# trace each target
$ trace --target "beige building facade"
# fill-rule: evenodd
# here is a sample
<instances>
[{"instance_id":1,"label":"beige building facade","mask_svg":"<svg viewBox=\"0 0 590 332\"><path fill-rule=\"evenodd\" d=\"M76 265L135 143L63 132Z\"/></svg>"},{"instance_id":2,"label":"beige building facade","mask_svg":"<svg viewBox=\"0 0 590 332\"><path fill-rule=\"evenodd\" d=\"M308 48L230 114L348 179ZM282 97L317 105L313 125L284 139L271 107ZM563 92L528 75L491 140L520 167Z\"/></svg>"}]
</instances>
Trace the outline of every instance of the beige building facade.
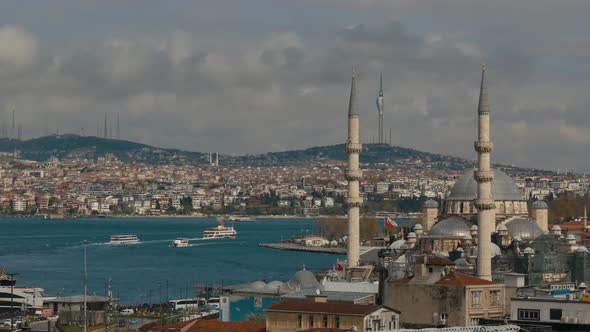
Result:
<instances>
[{"instance_id":1,"label":"beige building facade","mask_svg":"<svg viewBox=\"0 0 590 332\"><path fill-rule=\"evenodd\" d=\"M266 326L268 332L291 332L302 331L314 328L355 329L360 332L371 332L395 330L399 328L400 317L400 313L390 308L382 306L334 303L307 301L282 301L272 305L266 309Z\"/></svg>"},{"instance_id":2,"label":"beige building facade","mask_svg":"<svg viewBox=\"0 0 590 332\"><path fill-rule=\"evenodd\" d=\"M503 318L506 314L506 293L504 285L452 271L434 283L428 283L431 278L415 278L420 280L413 280L409 278L404 278L387 284L387 295L384 305L391 307L399 307L411 314L407 315L402 314L400 324L405 327L419 328L441 326L469 326L478 325L481 318Z\"/></svg>"}]
</instances>

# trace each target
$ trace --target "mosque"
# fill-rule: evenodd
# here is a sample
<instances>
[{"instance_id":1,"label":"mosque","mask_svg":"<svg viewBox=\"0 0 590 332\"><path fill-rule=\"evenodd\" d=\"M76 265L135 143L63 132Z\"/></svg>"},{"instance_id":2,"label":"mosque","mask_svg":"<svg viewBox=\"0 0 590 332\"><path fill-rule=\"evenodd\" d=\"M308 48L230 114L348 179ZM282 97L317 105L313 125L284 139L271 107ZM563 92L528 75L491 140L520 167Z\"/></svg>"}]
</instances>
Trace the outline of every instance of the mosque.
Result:
<instances>
[{"instance_id":1,"label":"mosque","mask_svg":"<svg viewBox=\"0 0 590 332\"><path fill-rule=\"evenodd\" d=\"M461 272L503 283L507 275L524 275L527 286L546 286L553 283L590 283L590 254L576 235L564 233L557 225L548 230L548 204L541 200L529 203L511 177L499 169L491 169L490 156L494 146L490 141L489 120L490 116L484 66L482 73L478 114L478 139L475 143L475 149L478 153L478 169L468 171L458 178L444 201L440 204L434 200L427 200L423 206L423 218L405 238L391 243L383 263L389 281L411 276L416 265L428 258L443 259Z\"/></svg>"}]
</instances>

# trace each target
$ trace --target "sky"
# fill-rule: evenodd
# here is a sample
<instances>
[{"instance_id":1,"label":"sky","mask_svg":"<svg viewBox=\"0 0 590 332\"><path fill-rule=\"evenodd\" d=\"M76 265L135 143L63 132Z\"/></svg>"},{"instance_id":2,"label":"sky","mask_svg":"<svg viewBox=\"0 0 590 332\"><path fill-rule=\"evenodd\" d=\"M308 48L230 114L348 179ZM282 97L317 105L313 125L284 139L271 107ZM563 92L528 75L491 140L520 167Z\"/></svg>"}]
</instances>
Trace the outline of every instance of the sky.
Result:
<instances>
[{"instance_id":1,"label":"sky","mask_svg":"<svg viewBox=\"0 0 590 332\"><path fill-rule=\"evenodd\" d=\"M471 159L475 159L477 102L481 63L486 63L491 113L494 162L540 168L590 170L590 111L590 24L586 16L590 11L590 0L225 0L103 0L99 1L65 0L3 0L0 12L0 126L10 125L12 107L16 108L16 123L21 126L23 139L59 132L95 135L106 114L114 132L116 115L120 116L121 138L162 147L232 154L261 153L344 143L346 136L347 106L352 65L356 65L362 141L370 142L378 135L376 101L380 72L383 76L385 103L384 126L394 145Z\"/></svg>"}]
</instances>

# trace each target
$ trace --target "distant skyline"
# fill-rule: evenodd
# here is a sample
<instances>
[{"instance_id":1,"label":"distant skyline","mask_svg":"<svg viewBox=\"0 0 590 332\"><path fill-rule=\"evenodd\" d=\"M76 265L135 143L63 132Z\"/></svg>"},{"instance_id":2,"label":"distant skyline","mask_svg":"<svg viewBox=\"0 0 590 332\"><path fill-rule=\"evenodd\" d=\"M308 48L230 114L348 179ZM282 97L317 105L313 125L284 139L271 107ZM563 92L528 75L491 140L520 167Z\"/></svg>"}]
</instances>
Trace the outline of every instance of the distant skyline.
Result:
<instances>
[{"instance_id":1,"label":"distant skyline","mask_svg":"<svg viewBox=\"0 0 590 332\"><path fill-rule=\"evenodd\" d=\"M590 170L590 130L590 65L587 60L590 49L587 15L590 10L590 0L493 0L295 0L139 1L3 0L0 20L0 127L12 130L12 107L16 108L16 126L24 139L52 132L93 134L107 112L112 134L118 133L115 119L120 118L120 138L157 146L203 152L214 151L230 154L260 153L343 143L346 138L346 119L351 65L358 66L357 86L362 137L366 142L379 135L375 103L382 71L385 102L384 128L386 140L391 127L393 144L425 151L475 159L478 83L481 63L486 62L492 122L493 162L540 168Z\"/></svg>"}]
</instances>

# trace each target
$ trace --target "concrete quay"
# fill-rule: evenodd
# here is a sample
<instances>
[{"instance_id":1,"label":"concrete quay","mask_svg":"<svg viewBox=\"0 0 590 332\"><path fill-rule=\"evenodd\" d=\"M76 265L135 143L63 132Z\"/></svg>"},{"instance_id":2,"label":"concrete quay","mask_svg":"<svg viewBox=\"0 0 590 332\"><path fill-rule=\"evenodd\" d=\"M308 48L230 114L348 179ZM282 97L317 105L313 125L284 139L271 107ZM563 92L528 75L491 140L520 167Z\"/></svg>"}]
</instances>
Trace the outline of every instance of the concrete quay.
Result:
<instances>
[{"instance_id":1,"label":"concrete quay","mask_svg":"<svg viewBox=\"0 0 590 332\"><path fill-rule=\"evenodd\" d=\"M323 253L335 254L342 255L346 254L346 248L335 247L310 247L292 243L260 243L259 246L264 247L275 249L283 250L300 251Z\"/></svg>"}]
</instances>

